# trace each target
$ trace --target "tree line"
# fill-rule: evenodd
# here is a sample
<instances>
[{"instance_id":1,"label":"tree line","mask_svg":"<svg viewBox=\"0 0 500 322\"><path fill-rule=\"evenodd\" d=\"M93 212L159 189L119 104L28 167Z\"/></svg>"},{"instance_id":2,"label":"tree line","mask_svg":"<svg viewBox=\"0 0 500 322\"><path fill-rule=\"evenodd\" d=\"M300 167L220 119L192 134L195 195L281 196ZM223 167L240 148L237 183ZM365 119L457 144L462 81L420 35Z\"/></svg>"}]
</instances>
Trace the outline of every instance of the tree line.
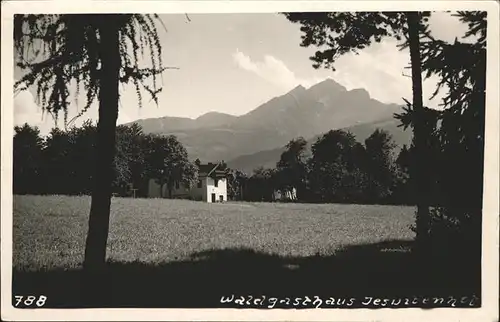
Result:
<instances>
[{"instance_id":1,"label":"tree line","mask_svg":"<svg viewBox=\"0 0 500 322\"><path fill-rule=\"evenodd\" d=\"M394 203L407 204L412 202L408 182L408 150L405 145L396 159L394 153L395 145L390 135L382 130L377 130L361 145L351 133L340 130L333 130L320 137L312 146L312 156L308 153L307 142L303 137L289 141L275 169L257 168L251 176L237 169L230 169L224 162L221 169L226 171L228 181L228 198L232 200L255 201L287 201L324 203L332 202L353 203ZM67 130L55 128L45 137L41 136L38 129L27 124L15 127L14 144L14 194L44 194L89 195L92 190L95 160L95 148L97 127L89 120L79 127L74 126ZM175 137L144 133L140 125L134 123L130 125L118 125L116 131L116 152L113 164L113 192L119 196L131 196L133 188L135 197L147 197L149 179L154 179L161 187L166 186L170 198L175 182L181 182L186 186L193 186L197 181L199 160L191 161L185 148ZM279 194L293 196L288 199L280 197Z\"/></svg>"},{"instance_id":2,"label":"tree line","mask_svg":"<svg viewBox=\"0 0 500 322\"><path fill-rule=\"evenodd\" d=\"M301 202L328 203L389 204L414 204L412 189L409 179L409 168L408 161L410 150L405 144L397 155L395 144L390 134L385 130L377 129L361 145L352 133L342 130L332 130L318 138L309 149L306 139L301 137L291 140L286 146L275 168L265 169L261 167L255 169L253 174L247 178L243 177L240 181L244 192L243 199L254 201L272 201L281 200Z\"/></svg>"},{"instance_id":3,"label":"tree line","mask_svg":"<svg viewBox=\"0 0 500 322\"><path fill-rule=\"evenodd\" d=\"M15 131L13 147L13 188L15 194L47 194L86 195L91 194L96 162L95 157L97 127L90 121L85 121L81 127L73 127L67 130L55 128L45 137L41 137L38 129L27 124L15 127ZM130 196L132 189L136 189L136 197L147 197L149 179L154 179L162 187L166 185L170 194L175 182L181 182L187 186L192 186L197 180L197 167L194 162L190 161L185 147L179 142L175 136L165 136L153 134L145 134L140 126L135 123L131 125L118 125L116 131L116 152L113 163L112 184L112 191L118 196Z\"/></svg>"}]
</instances>

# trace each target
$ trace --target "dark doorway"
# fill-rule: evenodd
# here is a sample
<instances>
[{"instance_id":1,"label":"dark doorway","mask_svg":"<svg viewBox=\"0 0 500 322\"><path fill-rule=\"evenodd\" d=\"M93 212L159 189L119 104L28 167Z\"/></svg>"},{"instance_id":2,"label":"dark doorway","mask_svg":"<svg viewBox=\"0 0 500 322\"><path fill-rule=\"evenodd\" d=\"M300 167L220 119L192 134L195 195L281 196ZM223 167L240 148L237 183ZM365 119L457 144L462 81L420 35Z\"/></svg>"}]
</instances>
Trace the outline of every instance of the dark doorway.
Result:
<instances>
[{"instance_id":1,"label":"dark doorway","mask_svg":"<svg viewBox=\"0 0 500 322\"><path fill-rule=\"evenodd\" d=\"M219 201L222 202L224 201L223 195L220 195L219 197Z\"/></svg>"},{"instance_id":2,"label":"dark doorway","mask_svg":"<svg viewBox=\"0 0 500 322\"><path fill-rule=\"evenodd\" d=\"M214 193L211 194L212 202L215 203L216 201L216 194Z\"/></svg>"}]
</instances>

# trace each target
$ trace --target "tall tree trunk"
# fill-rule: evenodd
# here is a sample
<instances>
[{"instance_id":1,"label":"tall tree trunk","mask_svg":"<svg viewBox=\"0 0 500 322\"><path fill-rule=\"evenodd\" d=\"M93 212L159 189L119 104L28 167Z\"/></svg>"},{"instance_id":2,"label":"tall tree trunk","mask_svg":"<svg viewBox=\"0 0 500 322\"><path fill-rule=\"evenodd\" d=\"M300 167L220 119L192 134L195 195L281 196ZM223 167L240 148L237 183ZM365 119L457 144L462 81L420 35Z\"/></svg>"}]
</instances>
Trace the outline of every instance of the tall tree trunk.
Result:
<instances>
[{"instance_id":1,"label":"tall tree trunk","mask_svg":"<svg viewBox=\"0 0 500 322\"><path fill-rule=\"evenodd\" d=\"M413 102L412 103L415 114L414 132L415 152L414 165L416 185L417 214L416 219L416 233L417 249L425 250L428 238L429 222L429 204L427 178L428 162L428 158L426 146L426 136L430 135L425 131L425 125L422 89L422 74L420 50L419 32L420 14L417 12L406 12L408 27L408 36L411 62Z\"/></svg>"},{"instance_id":2,"label":"tall tree trunk","mask_svg":"<svg viewBox=\"0 0 500 322\"><path fill-rule=\"evenodd\" d=\"M99 273L103 271L105 265L107 241L108 237L113 174L113 163L115 151L115 141L116 123L118 115L119 83L119 75L120 63L118 15L103 15L102 20L103 25L100 29L100 53L101 63L99 97L99 118L97 126L96 149L96 165L89 220L88 232L85 251L84 268L88 273Z\"/></svg>"}]
</instances>

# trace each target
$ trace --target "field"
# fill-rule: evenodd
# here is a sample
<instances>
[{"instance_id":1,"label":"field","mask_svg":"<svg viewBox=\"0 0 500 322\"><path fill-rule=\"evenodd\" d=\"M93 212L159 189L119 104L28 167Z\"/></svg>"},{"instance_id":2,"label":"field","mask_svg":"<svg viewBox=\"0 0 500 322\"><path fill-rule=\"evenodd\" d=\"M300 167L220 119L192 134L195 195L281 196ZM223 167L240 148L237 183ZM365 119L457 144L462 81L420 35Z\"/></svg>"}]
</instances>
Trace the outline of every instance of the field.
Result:
<instances>
[{"instance_id":1,"label":"field","mask_svg":"<svg viewBox=\"0 0 500 322\"><path fill-rule=\"evenodd\" d=\"M200 202L177 200L114 198L112 204L108 250L109 260L127 262L136 261L155 263L188 259L191 254L204 251L231 248L249 248L259 252L288 256L331 255L343 245L364 244L397 239L411 240L414 234L408 227L413 223L414 209L409 207L349 205L321 205L262 203L243 203L209 204ZM16 196L14 200L14 264L16 268L32 270L61 267L78 268L82 262L90 203L89 197L45 196Z\"/></svg>"},{"instance_id":2,"label":"field","mask_svg":"<svg viewBox=\"0 0 500 322\"><path fill-rule=\"evenodd\" d=\"M348 296L378 294L398 296L445 292L460 279L435 263L431 277L422 275L409 250L414 236L409 226L414 222L414 207L387 206L257 203L208 204L194 201L151 199L113 199L108 244L108 270L96 293L101 295L99 304L85 302L81 290L85 285L81 270L90 204L90 197L44 196L14 196L13 292L20 294L49 294L51 307L83 307L87 306L118 307L220 307L220 296L227 295L273 294L286 296L312 294L330 296ZM143 296L160 292L161 296Z\"/></svg>"}]
</instances>

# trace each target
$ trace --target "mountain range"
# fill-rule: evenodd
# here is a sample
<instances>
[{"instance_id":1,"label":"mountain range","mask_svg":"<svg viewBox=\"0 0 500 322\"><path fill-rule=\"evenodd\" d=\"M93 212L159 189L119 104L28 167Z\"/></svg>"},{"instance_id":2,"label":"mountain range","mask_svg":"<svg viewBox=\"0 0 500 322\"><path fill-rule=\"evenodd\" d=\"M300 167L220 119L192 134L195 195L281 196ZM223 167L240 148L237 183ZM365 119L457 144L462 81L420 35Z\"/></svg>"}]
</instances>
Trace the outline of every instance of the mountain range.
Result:
<instances>
[{"instance_id":1,"label":"mountain range","mask_svg":"<svg viewBox=\"0 0 500 322\"><path fill-rule=\"evenodd\" d=\"M210 112L195 119L175 117L164 117L138 120L133 122L142 126L144 132L175 135L186 148L191 159L199 158L203 162L211 162L225 159L229 167L249 172L259 166L274 167L285 145L292 139L300 136L313 141L321 134L333 129L345 129L351 131L361 143L377 128L387 130L399 146L409 143L412 135L410 130L405 131L397 126L398 122L393 118L393 114L402 110L401 104L386 104L373 99L365 89L348 90L332 79L327 79L307 89L300 85L285 94L272 99L244 115L238 116L215 112Z\"/></svg>"}]
</instances>

